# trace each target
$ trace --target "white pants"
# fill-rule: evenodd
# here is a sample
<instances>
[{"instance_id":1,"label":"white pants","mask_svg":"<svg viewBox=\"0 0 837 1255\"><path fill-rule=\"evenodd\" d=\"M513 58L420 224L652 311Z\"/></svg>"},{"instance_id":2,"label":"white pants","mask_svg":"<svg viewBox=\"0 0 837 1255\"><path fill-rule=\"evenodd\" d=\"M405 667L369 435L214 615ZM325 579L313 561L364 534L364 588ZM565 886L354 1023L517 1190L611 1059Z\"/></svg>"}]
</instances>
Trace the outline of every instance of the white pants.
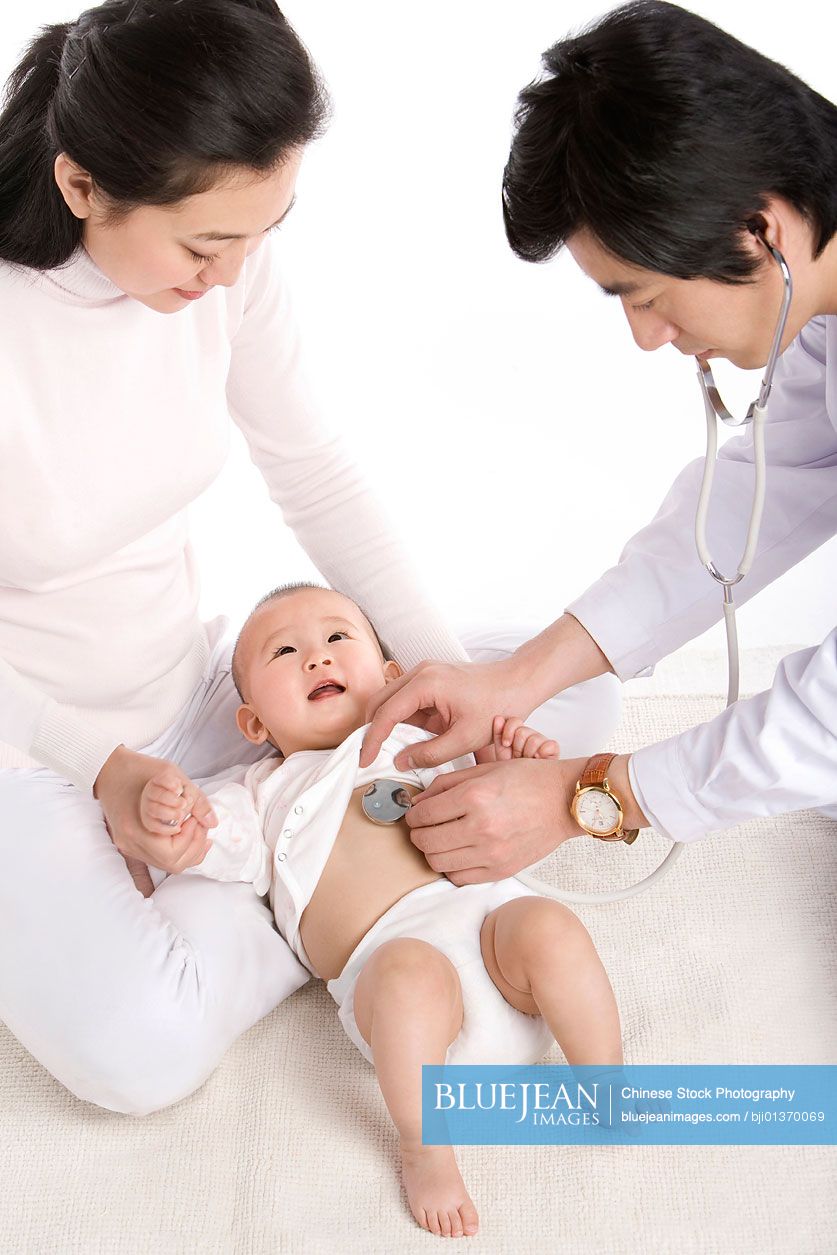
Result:
<instances>
[{"instance_id":1,"label":"white pants","mask_svg":"<svg viewBox=\"0 0 837 1255\"><path fill-rule=\"evenodd\" d=\"M271 911L249 885L151 872L157 890L147 900L140 894L107 832L99 803L48 769L0 769L0 1017L29 1052L77 1097L113 1111L144 1115L181 1100L204 1083L232 1043L310 977L276 930ZM239 700L229 673L233 641L223 617L207 625L211 648L209 661L191 699L172 725L141 752L175 761L197 783L247 765L273 750L251 745L240 736L233 719ZM597 752L613 732L620 713L619 681L607 674L552 699L531 716L531 724L561 743L563 756ZM504 656L536 631L508 629L498 633L471 633L461 639L476 661Z\"/></svg>"}]
</instances>

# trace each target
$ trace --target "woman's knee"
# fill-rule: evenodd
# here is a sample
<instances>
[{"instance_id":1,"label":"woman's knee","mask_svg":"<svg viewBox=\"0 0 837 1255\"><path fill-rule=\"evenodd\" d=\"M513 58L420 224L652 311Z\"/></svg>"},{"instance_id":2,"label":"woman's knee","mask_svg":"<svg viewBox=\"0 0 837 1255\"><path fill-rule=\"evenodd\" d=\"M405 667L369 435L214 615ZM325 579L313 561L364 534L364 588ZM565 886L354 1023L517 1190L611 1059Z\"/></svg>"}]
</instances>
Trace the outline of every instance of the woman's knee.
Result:
<instances>
[{"instance_id":1,"label":"woman's knee","mask_svg":"<svg viewBox=\"0 0 837 1255\"><path fill-rule=\"evenodd\" d=\"M112 1021L98 1033L92 1025L89 1032L76 1034L75 1040L66 1042L60 1054L44 1062L55 1077L79 1099L117 1113L143 1116L166 1108L195 1093L217 1067L233 1040L232 1035L213 1032L209 1024L197 1024L187 1017L160 1012L160 1008L138 999L130 1008L115 1012Z\"/></svg>"},{"instance_id":2,"label":"woman's knee","mask_svg":"<svg viewBox=\"0 0 837 1255\"><path fill-rule=\"evenodd\" d=\"M4 928L0 941L0 1014L23 1046L63 1085L81 1099L115 1111L143 1114L171 1105L199 1088L232 1042L310 977L273 926L272 915L248 885L223 884L198 877L170 877L149 900L141 898L103 826L100 807L48 775L0 773L0 826L8 839L7 886L0 898Z\"/></svg>"},{"instance_id":3,"label":"woman's knee","mask_svg":"<svg viewBox=\"0 0 837 1255\"><path fill-rule=\"evenodd\" d=\"M120 1114L141 1117L166 1109L189 1097L203 1085L221 1060L217 1059L199 1073L191 1064L188 1075L179 1074L174 1078L162 1076L156 1069L150 1074L135 1073L129 1076L123 1073L109 1076L101 1068L85 1082L71 1088L71 1092L84 1102Z\"/></svg>"},{"instance_id":4,"label":"woman's knee","mask_svg":"<svg viewBox=\"0 0 837 1255\"><path fill-rule=\"evenodd\" d=\"M60 1082L80 1099L116 1112L143 1115L172 1105L199 1089L221 1060L231 1043L309 978L278 933L266 925L262 913L212 892L208 896L217 908L214 931L206 917L188 918L186 933L164 920L141 941L131 963L104 965L66 974L71 983L56 1001L48 998L46 989L37 1000L19 989L15 1009L20 1024L8 1023L19 1039ZM193 911L196 893L187 893Z\"/></svg>"},{"instance_id":5,"label":"woman's knee","mask_svg":"<svg viewBox=\"0 0 837 1255\"><path fill-rule=\"evenodd\" d=\"M142 1115L168 1107L195 1092L209 1077L234 1041L308 979L308 973L299 967L289 949L286 957L295 964L284 963L284 940L274 933L276 952L255 951L248 957L260 959L259 965L241 971L238 991L229 986L225 973L199 954L182 937L177 941L179 974L170 965L165 981L139 980L133 990L128 986L119 1000L120 1010L103 1016L105 1024L77 1036L74 1046L75 1069L84 1079L86 1091L77 1096L120 1112Z\"/></svg>"}]
</instances>

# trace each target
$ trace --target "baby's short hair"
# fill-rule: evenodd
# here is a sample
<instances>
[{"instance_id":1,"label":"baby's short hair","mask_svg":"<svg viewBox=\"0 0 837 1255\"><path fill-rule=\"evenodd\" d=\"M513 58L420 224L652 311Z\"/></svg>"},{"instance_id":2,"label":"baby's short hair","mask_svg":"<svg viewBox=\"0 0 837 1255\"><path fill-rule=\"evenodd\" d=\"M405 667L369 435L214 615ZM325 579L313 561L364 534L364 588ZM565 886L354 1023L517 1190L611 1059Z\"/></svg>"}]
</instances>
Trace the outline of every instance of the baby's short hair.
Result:
<instances>
[{"instance_id":1,"label":"baby's short hair","mask_svg":"<svg viewBox=\"0 0 837 1255\"><path fill-rule=\"evenodd\" d=\"M319 589L325 591L341 591L328 589L328 586L304 581L297 581L278 586L263 596L252 608L238 634L233 652L231 666L232 679L242 703L246 702L242 687L240 647L246 628L252 617L263 605L282 598L302 589ZM354 602L367 621L386 661L393 660L392 652L378 634L374 624L358 602Z\"/></svg>"}]
</instances>

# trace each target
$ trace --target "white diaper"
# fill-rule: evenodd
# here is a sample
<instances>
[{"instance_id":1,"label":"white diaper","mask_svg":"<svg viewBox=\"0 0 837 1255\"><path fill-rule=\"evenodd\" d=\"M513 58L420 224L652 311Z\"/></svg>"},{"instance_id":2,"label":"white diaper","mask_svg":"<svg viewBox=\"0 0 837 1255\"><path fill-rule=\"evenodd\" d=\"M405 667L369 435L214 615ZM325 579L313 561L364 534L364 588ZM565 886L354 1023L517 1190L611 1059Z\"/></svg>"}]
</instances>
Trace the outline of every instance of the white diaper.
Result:
<instances>
[{"instance_id":1,"label":"white diaper","mask_svg":"<svg viewBox=\"0 0 837 1255\"><path fill-rule=\"evenodd\" d=\"M529 1064L539 1062L555 1042L542 1017L524 1014L506 1001L487 973L480 949L480 931L483 920L493 909L514 898L540 895L513 876L499 881L457 887L447 877L424 885L402 897L377 921L353 951L340 975L327 982L327 988L339 1007L338 1016L348 1036L371 1063L371 1049L358 1030L354 1016L354 992L357 979L367 959L381 944L395 937L411 937L427 941L448 957L456 968L461 982L464 1011L462 1029L448 1048L445 1064Z\"/></svg>"}]
</instances>

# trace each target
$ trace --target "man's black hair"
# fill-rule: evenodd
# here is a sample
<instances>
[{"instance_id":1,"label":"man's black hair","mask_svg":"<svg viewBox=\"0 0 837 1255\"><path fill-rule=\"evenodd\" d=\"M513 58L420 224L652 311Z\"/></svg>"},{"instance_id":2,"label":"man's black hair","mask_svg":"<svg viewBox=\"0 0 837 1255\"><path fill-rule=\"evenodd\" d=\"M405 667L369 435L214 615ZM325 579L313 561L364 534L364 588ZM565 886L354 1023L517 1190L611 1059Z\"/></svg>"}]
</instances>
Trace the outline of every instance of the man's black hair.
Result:
<instances>
[{"instance_id":1,"label":"man's black hair","mask_svg":"<svg viewBox=\"0 0 837 1255\"><path fill-rule=\"evenodd\" d=\"M787 70L698 15L662 0L635 0L612 11L580 33L557 42L543 55L544 75L520 92L513 141L503 180L503 210L508 241L520 258L541 262L549 259L582 227L612 254L636 266L683 279L703 277L727 283L744 283L760 265L760 255L743 248L744 233L762 225L760 217L770 194L786 198L812 227L813 257L818 257L837 229L837 107Z\"/></svg>"}]
</instances>

